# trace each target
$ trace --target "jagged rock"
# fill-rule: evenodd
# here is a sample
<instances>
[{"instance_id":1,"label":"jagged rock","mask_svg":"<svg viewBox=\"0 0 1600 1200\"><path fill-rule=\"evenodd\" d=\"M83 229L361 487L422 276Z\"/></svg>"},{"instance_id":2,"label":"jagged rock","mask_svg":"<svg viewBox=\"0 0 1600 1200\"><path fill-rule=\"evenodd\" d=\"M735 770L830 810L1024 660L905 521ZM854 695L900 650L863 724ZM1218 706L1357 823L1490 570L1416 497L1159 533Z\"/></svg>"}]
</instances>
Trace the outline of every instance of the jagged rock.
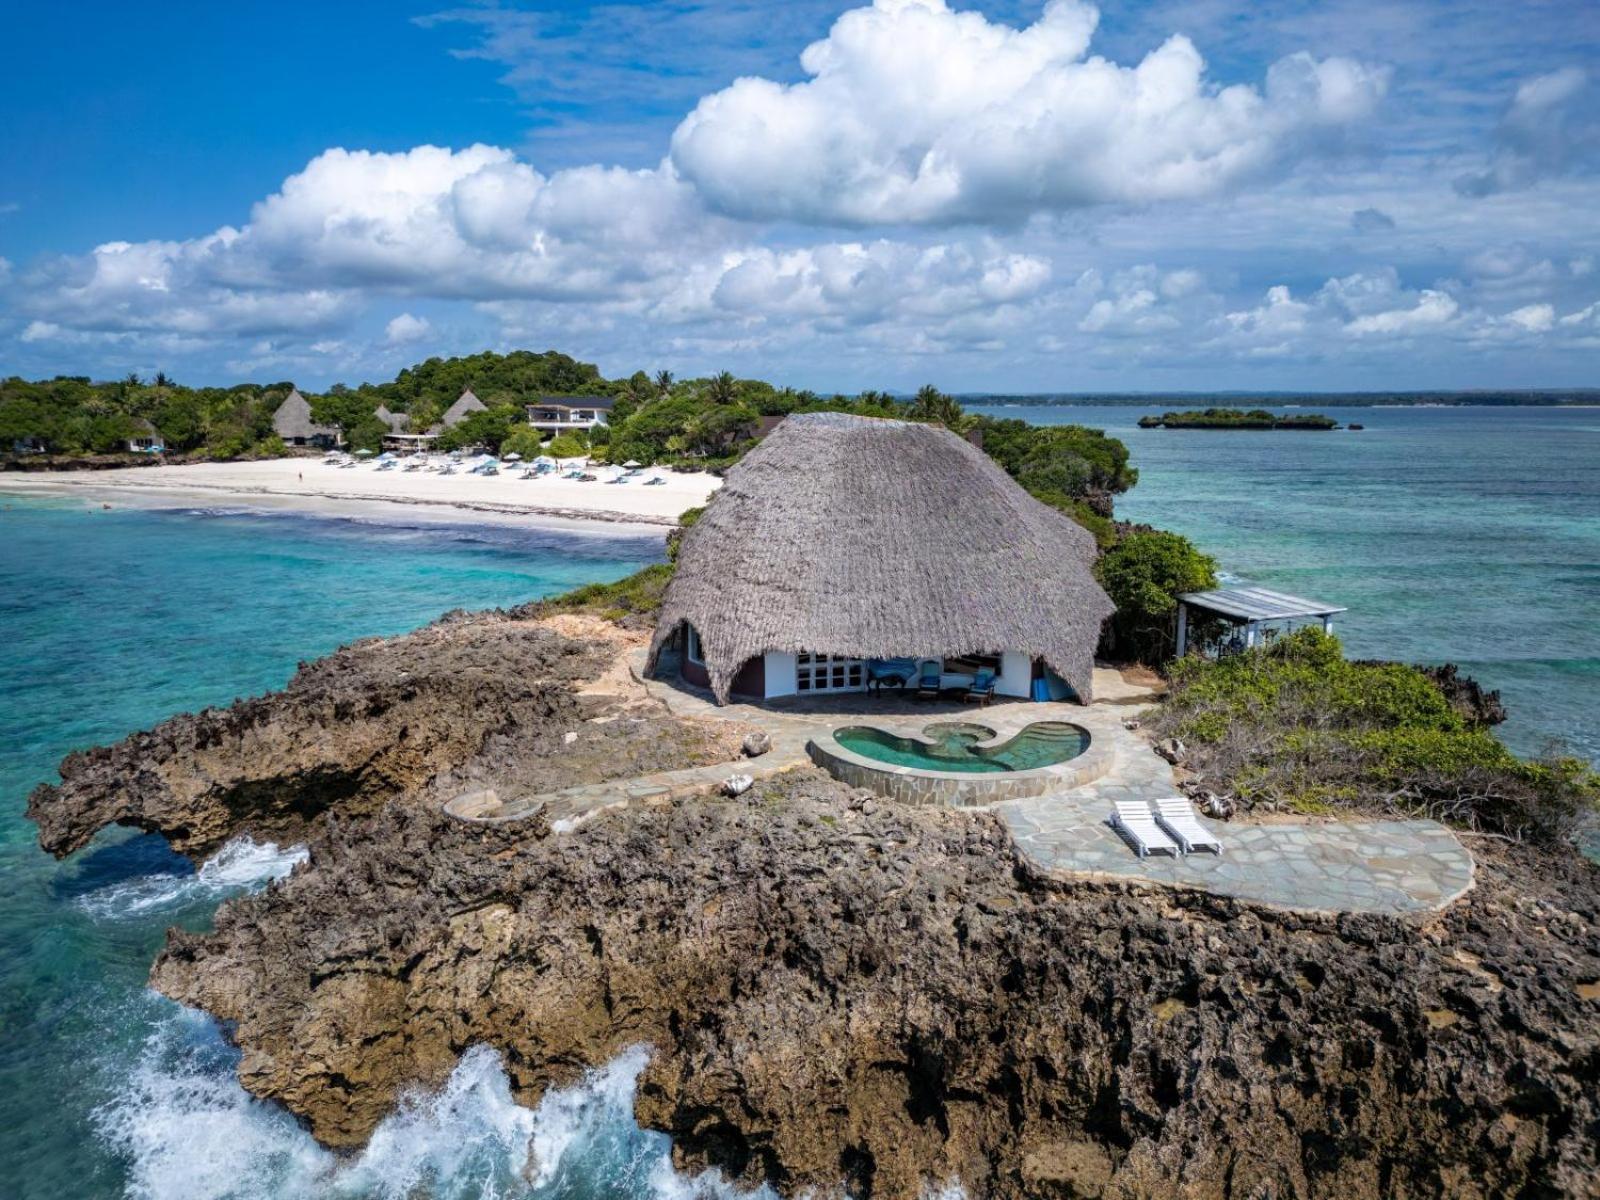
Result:
<instances>
[{"instance_id":1,"label":"jagged rock","mask_svg":"<svg viewBox=\"0 0 1600 1200\"><path fill-rule=\"evenodd\" d=\"M745 727L728 722L630 714L588 724L588 737L571 736L574 726L596 716L574 685L594 679L614 658L615 646L565 637L536 622L494 614L449 614L434 625L400 638L358 642L299 669L284 691L172 719L114 745L70 755L61 765L62 783L37 787L27 806L44 849L59 856L83 847L98 829L113 822L161 833L181 852L202 858L239 833L284 843L304 840L312 823L332 809L347 817L369 814L396 797L444 801L462 793L492 789L504 797L733 759Z\"/></svg>"},{"instance_id":2,"label":"jagged rock","mask_svg":"<svg viewBox=\"0 0 1600 1200\"><path fill-rule=\"evenodd\" d=\"M766 754L771 750L772 744L770 735L764 730L755 730L745 736L741 749L745 757L758 757Z\"/></svg>"},{"instance_id":3,"label":"jagged rock","mask_svg":"<svg viewBox=\"0 0 1600 1200\"><path fill-rule=\"evenodd\" d=\"M1456 664L1419 667L1444 693L1454 709L1474 725L1494 725L1502 723L1508 718L1499 690L1487 691L1473 678L1460 675Z\"/></svg>"},{"instance_id":4,"label":"jagged rock","mask_svg":"<svg viewBox=\"0 0 1600 1200\"><path fill-rule=\"evenodd\" d=\"M1188 794L1201 814L1217 819L1230 819L1239 807L1234 797L1217 793L1204 788L1189 788Z\"/></svg>"},{"instance_id":5,"label":"jagged rock","mask_svg":"<svg viewBox=\"0 0 1600 1200\"><path fill-rule=\"evenodd\" d=\"M1182 741L1176 738L1166 738L1156 743L1154 749L1155 753L1170 763L1177 765L1183 758L1187 750Z\"/></svg>"},{"instance_id":6,"label":"jagged rock","mask_svg":"<svg viewBox=\"0 0 1600 1200\"><path fill-rule=\"evenodd\" d=\"M311 845L309 863L261 894L224 903L210 931L171 930L151 980L168 997L212 1012L241 1049L239 1078L253 1094L281 1102L330 1147L360 1145L408 1087L438 1085L470 1045L500 1050L514 1094L526 1104L637 1043L654 1047L634 1102L641 1124L670 1134L679 1167L717 1166L742 1183L897 1200L958 1180L973 1197L1065 1196L1346 1199L1594 1195L1600 1103L1592 1085L1600 1059L1600 869L1575 855L1481 843L1476 887L1445 912L1425 919L1285 914L1202 893L1050 879L1024 859L994 814L893 805L806 769L766 778L734 802L708 797L604 811L560 834L539 820L476 826L445 816L435 799L532 780L561 780L719 752L735 762L744 730L717 742L690 721L609 719L568 748L560 734L576 724L574 689L607 655L510 618L454 621L417 642L359 646L304 669L285 693L189 718L70 761L64 785L33 797L43 840L63 853L112 820L161 829L192 853L239 833L291 827Z\"/></svg>"},{"instance_id":7,"label":"jagged rock","mask_svg":"<svg viewBox=\"0 0 1600 1200\"><path fill-rule=\"evenodd\" d=\"M737 774L729 777L723 782L721 790L723 794L729 797L736 797L745 793L754 785L754 778L747 774Z\"/></svg>"},{"instance_id":8,"label":"jagged rock","mask_svg":"<svg viewBox=\"0 0 1600 1200\"><path fill-rule=\"evenodd\" d=\"M265 894L224 904L211 934L174 930L151 978L163 993L231 1022L246 1087L287 1104L328 1145L358 1146L408 1085L440 1083L465 1047L485 1042L501 1050L515 1093L525 1104L641 1041L655 1048L635 1099L638 1120L670 1134L680 1168L719 1167L742 1182L768 1181L789 1195L847 1184L856 1196L917 1198L929 1179L961 1181L970 1196L1434 1197L1592 1194L1599 1109L1590 1084L1600 1033L1578 986L1600 976L1596 869L1579 861L1508 857L1485 863L1469 897L1427 924L1369 916L1305 918L1178 890L1154 896L1039 877L992 815L882 804L869 815L840 784L809 771L759 785L737 803L709 799L601 814L575 831L531 843L512 829L476 830L405 805L319 830L309 865Z\"/></svg>"}]
</instances>

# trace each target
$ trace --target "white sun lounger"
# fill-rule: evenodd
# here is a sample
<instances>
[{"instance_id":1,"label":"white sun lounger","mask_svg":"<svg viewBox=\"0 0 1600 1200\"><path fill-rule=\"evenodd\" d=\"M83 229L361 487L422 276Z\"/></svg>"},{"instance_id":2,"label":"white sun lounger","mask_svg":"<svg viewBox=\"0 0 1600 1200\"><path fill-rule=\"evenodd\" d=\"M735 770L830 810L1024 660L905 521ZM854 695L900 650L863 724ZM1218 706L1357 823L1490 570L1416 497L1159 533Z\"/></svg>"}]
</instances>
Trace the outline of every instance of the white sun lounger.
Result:
<instances>
[{"instance_id":1,"label":"white sun lounger","mask_svg":"<svg viewBox=\"0 0 1600 1200\"><path fill-rule=\"evenodd\" d=\"M1158 826L1149 806L1137 802L1117 801L1110 818L1111 825L1142 859L1152 853L1165 853L1175 856L1179 853L1179 846Z\"/></svg>"},{"instance_id":2,"label":"white sun lounger","mask_svg":"<svg viewBox=\"0 0 1600 1200\"><path fill-rule=\"evenodd\" d=\"M1221 842L1201 824L1191 802L1186 798L1175 797L1155 800L1155 819L1162 829L1176 841L1186 855L1203 848L1219 854L1222 848Z\"/></svg>"}]
</instances>

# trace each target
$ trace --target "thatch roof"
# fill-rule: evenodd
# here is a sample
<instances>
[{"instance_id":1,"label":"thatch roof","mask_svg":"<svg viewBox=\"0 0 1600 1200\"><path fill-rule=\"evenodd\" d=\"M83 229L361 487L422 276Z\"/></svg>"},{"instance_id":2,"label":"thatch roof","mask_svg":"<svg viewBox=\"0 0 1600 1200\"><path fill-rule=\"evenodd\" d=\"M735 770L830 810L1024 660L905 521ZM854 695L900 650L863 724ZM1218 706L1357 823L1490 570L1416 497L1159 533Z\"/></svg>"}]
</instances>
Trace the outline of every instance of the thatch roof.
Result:
<instances>
[{"instance_id":1,"label":"thatch roof","mask_svg":"<svg viewBox=\"0 0 1600 1200\"><path fill-rule=\"evenodd\" d=\"M409 422L408 414L391 412L385 405L381 404L374 410L374 416L388 427L391 434L400 434L406 432Z\"/></svg>"},{"instance_id":2,"label":"thatch roof","mask_svg":"<svg viewBox=\"0 0 1600 1200\"><path fill-rule=\"evenodd\" d=\"M685 621L698 631L714 693L725 702L733 678L746 661L770 650L861 657L931 657L1020 652L1046 661L1085 701L1090 700L1094 649L1113 606L1093 577L1094 539L1075 522L1031 497L983 452L942 427L829 413L791 415L731 470L701 519L685 533L651 650L652 663L669 636Z\"/></svg>"},{"instance_id":3,"label":"thatch roof","mask_svg":"<svg viewBox=\"0 0 1600 1200\"><path fill-rule=\"evenodd\" d=\"M443 414L440 424L441 428L451 428L472 413L486 411L487 406L468 388L460 396Z\"/></svg>"},{"instance_id":4,"label":"thatch roof","mask_svg":"<svg viewBox=\"0 0 1600 1200\"><path fill-rule=\"evenodd\" d=\"M273 426L275 433L284 440L337 436L337 429L313 423L310 404L297 389L293 389L274 413Z\"/></svg>"}]
</instances>

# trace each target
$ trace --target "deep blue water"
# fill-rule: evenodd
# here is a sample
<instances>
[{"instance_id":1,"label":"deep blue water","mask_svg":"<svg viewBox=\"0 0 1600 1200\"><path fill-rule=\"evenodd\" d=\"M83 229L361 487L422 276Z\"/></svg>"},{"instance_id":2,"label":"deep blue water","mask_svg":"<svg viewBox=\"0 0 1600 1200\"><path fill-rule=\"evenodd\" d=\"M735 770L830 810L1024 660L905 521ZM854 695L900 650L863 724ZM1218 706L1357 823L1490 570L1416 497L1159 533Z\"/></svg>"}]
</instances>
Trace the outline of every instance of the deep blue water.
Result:
<instances>
[{"instance_id":1,"label":"deep blue water","mask_svg":"<svg viewBox=\"0 0 1600 1200\"><path fill-rule=\"evenodd\" d=\"M1153 403L1148 407L1073 406L978 408L993 415L1101 428L1126 442L1141 476L1136 488L1117 501L1118 516L1182 532L1215 557L1229 578L1349 606L1334 625L1351 655L1419 662L1455 662L1486 686L1501 689L1511 717L1497 732L1518 752L1537 755L1551 739L1596 762L1600 757L1600 408L1316 408L1344 423L1362 423L1363 432L1140 430L1139 416L1183 405Z\"/></svg>"}]
</instances>

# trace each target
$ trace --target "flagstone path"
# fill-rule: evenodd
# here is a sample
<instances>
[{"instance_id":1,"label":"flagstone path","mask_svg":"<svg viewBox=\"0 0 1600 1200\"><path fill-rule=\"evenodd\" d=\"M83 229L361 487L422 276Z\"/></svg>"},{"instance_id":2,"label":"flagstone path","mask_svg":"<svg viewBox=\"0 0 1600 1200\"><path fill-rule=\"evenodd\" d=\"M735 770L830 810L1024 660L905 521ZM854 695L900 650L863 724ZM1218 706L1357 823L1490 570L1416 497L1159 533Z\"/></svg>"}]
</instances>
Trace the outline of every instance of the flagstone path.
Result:
<instances>
[{"instance_id":1,"label":"flagstone path","mask_svg":"<svg viewBox=\"0 0 1600 1200\"><path fill-rule=\"evenodd\" d=\"M715 790L735 774L763 778L811 763L805 746L820 729L832 729L843 716L877 716L891 727L965 710L973 719L1010 724L1017 708L1033 720L1069 720L1088 728L1099 746L1112 748L1112 764L1098 780L1063 791L992 805L1006 823L1021 852L1042 870L1061 877L1115 880L1148 885L1197 888L1247 901L1300 911L1414 914L1441 909L1473 886L1473 858L1447 827L1429 820L1286 820L1260 824L1202 821L1223 842L1223 853L1137 858L1110 826L1107 819L1116 801L1146 802L1179 794L1170 765L1154 754L1145 735L1123 728L1123 721L1146 708L1139 688L1126 686L1115 673L1096 669L1096 694L1107 698L1089 707L1012 702L977 711L944 705L922 705L900 697L836 696L819 703L715 706L708 695L674 682L644 678L642 650L628 664L647 692L677 714L740 720L767 730L773 749L757 758L576 787L501 803L491 797L460 796L446 807L464 821L519 821L542 811L560 830L604 809L632 803L654 803Z\"/></svg>"}]
</instances>

